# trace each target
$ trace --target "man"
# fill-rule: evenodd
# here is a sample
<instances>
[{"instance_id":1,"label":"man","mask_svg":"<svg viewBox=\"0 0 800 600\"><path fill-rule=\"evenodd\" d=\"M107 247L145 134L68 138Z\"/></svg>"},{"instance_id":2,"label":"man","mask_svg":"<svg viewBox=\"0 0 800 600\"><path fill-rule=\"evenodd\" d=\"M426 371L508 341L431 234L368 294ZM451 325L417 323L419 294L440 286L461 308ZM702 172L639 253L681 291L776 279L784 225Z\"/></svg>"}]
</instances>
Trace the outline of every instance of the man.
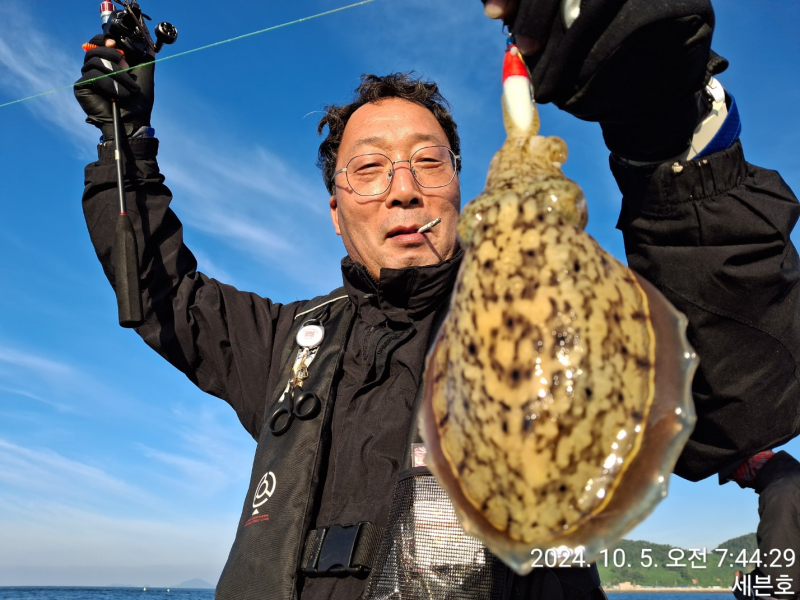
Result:
<instances>
[{"instance_id":1,"label":"man","mask_svg":"<svg viewBox=\"0 0 800 600\"><path fill-rule=\"evenodd\" d=\"M329 108L319 126L329 128L319 152L334 226L348 253L342 264L344 287L315 300L281 305L212 280L197 272L156 162L157 144L149 127L153 93L152 64L113 77L124 89L117 94L108 78L75 89L89 120L104 132L98 162L87 166L84 208L93 243L112 285L116 189L109 98L116 96L122 109L128 204L138 239L145 322L136 332L202 389L227 400L259 444L237 536L217 590L218 598L412 598L602 598L596 569L544 569L525 577L514 577L477 543L452 527L445 495L413 457L420 443L413 418L426 350L447 305L461 255L454 232L460 203L458 132L435 85L399 75L365 77L352 104ZM735 135L727 136L718 151L694 161L668 160L683 155L710 109L704 91L708 76L724 64L709 52L713 15L707 1L660 3L602 0L580 3L531 0L519 4L490 2L486 12L505 18L528 51L538 98L601 123L624 198L621 224L631 265L652 280L693 322L692 341L705 362L694 388L701 415L711 426L700 427L678 467L680 475L703 478L797 433L797 420L746 434L725 419L715 420L718 398L726 397L742 356L731 351L729 340L745 335L735 317L709 321L709 312L695 298L719 293L703 266L728 278L736 316L746 313L760 328L795 311L797 266L788 234L797 217L797 202L777 177L745 164ZM784 214L783 218L712 214L714 235L728 239L725 255L709 256L693 220L708 200L730 212L738 201L759 205L756 215ZM734 391L746 415L765 388L785 399L777 407L797 408L796 398L784 359L770 380L747 381ZM119 65L119 52L103 47L86 54L84 80L110 70L103 60ZM759 343L758 352L769 353L775 341L795 349L800 337L792 324ZM773 248L768 257L747 254L732 267L726 259L743 255L737 249L765 244ZM379 169L385 186L366 185L357 177L361 169ZM752 284L747 271L756 261L764 275ZM428 178L419 165L436 163L436 176ZM764 298L742 300L755 284ZM440 217L440 224L422 234L418 228ZM426 524L445 531L436 542ZM700 272L684 273L688 257Z\"/></svg>"}]
</instances>

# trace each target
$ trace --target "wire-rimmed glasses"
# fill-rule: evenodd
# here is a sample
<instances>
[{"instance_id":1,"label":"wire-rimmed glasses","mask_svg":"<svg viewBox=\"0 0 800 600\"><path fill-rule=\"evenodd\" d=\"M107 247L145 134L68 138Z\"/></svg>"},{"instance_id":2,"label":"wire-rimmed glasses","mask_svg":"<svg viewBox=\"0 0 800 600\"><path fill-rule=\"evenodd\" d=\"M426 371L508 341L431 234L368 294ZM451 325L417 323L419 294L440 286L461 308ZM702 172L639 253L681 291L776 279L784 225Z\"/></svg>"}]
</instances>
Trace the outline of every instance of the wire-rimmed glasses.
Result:
<instances>
[{"instance_id":1,"label":"wire-rimmed glasses","mask_svg":"<svg viewBox=\"0 0 800 600\"><path fill-rule=\"evenodd\" d=\"M343 172L350 187L357 195L364 196L380 195L389 189L394 175L394 164L408 162L412 175L420 186L426 188L438 188L448 186L455 177L460 156L454 154L450 148L443 146L421 147L413 153L409 159L393 161L388 157L379 153L374 153L359 155L350 159L345 167L335 172L333 177Z\"/></svg>"}]
</instances>

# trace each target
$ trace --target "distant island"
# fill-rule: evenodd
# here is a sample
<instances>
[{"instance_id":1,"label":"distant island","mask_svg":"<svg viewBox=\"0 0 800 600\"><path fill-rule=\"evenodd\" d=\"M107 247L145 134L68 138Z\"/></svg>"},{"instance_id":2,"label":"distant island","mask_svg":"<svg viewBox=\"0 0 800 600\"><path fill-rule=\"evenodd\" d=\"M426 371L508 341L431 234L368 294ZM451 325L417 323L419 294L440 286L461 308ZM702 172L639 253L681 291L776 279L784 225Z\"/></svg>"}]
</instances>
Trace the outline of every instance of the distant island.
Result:
<instances>
[{"instance_id":1,"label":"distant island","mask_svg":"<svg viewBox=\"0 0 800 600\"><path fill-rule=\"evenodd\" d=\"M184 582L174 587L177 588L205 589L214 589L215 585L210 584L204 580L196 578Z\"/></svg>"},{"instance_id":2,"label":"distant island","mask_svg":"<svg viewBox=\"0 0 800 600\"><path fill-rule=\"evenodd\" d=\"M694 587L711 588L703 591L729 591L733 582L735 570L750 571L755 565L747 562L757 550L756 534L752 533L722 542L715 548L705 549L705 555L702 548L689 549L635 540L622 540L616 548L608 550L597 563L602 583L606 591L699 591L673 589Z\"/></svg>"}]
</instances>

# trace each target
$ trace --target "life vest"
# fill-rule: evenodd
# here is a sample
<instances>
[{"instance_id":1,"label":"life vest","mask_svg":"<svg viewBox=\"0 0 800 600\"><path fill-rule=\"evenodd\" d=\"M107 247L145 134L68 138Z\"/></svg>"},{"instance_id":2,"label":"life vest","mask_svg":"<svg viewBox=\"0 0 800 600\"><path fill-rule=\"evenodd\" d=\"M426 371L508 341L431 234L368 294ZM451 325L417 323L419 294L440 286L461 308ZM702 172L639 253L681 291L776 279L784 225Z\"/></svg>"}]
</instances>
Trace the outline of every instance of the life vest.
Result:
<instances>
[{"instance_id":1,"label":"life vest","mask_svg":"<svg viewBox=\"0 0 800 600\"><path fill-rule=\"evenodd\" d=\"M420 403L420 390L410 424L405 453L393 496L387 525L381 532L371 524L344 524L321 530L309 530L320 479L324 429L329 426L333 409L335 373L340 367L355 312L342 287L312 300L296 316L281 357L281 371L273 398L269 399L255 455L251 479L234 542L216 590L216 600L297 600L298 576L330 567L332 551L346 558L334 558L336 569L368 569L369 575L363 600L515 600L519 599L570 600L604 598L596 568L570 569L535 569L531 576L517 577L475 539L462 532L449 499L423 463L424 449L417 427L416 408ZM327 336L317 350L301 389L316 394L321 404L315 418L294 422L283 434L275 436L266 424L279 407L286 406L285 383L290 380L300 347L295 340L298 331L309 318L322 318Z\"/></svg>"}]
</instances>

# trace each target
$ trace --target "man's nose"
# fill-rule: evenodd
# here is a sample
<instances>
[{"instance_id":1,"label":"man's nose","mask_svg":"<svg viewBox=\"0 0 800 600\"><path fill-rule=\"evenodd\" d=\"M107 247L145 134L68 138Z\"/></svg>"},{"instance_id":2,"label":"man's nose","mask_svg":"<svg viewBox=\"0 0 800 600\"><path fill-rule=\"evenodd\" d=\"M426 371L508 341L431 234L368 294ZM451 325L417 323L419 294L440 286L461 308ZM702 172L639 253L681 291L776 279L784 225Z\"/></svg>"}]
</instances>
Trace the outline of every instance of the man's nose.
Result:
<instances>
[{"instance_id":1,"label":"man's nose","mask_svg":"<svg viewBox=\"0 0 800 600\"><path fill-rule=\"evenodd\" d=\"M402 206L402 207L421 204L422 200L421 189L412 172L409 163L402 160L399 164L395 164L392 180L386 200L387 206Z\"/></svg>"}]
</instances>

